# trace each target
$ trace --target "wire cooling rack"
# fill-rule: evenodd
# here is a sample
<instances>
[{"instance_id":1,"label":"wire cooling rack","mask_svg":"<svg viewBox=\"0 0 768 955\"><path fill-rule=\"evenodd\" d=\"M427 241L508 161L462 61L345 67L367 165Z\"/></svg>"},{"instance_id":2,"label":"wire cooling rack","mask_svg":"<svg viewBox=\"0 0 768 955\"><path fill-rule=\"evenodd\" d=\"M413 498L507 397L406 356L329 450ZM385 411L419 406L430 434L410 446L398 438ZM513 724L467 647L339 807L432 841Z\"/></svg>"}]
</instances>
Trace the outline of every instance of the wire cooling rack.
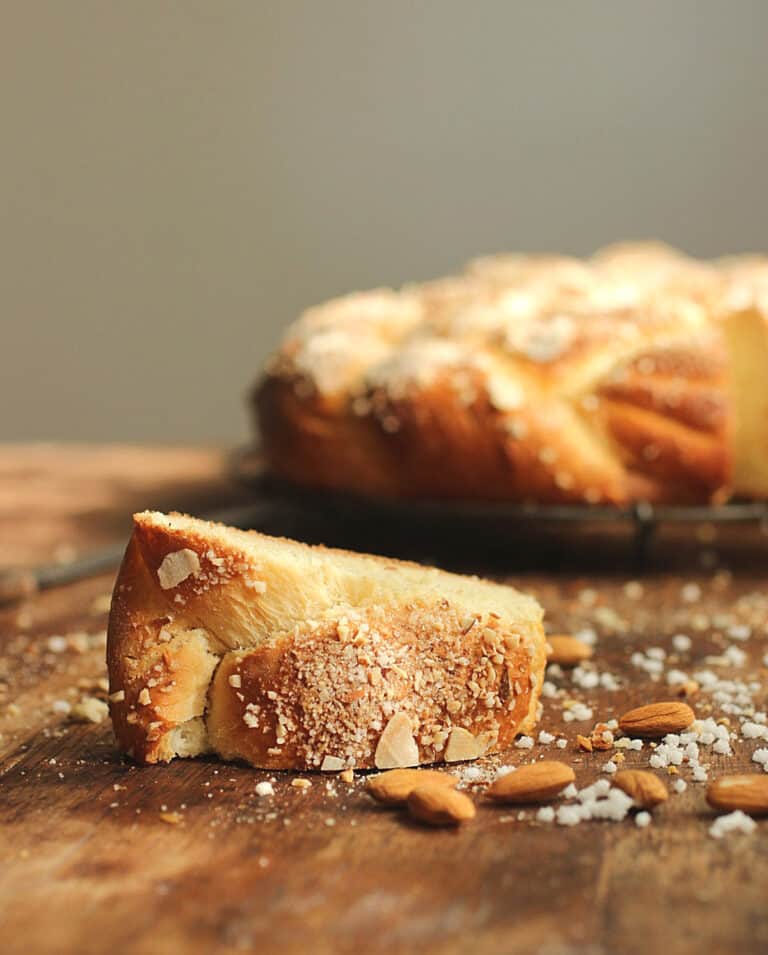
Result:
<instances>
[{"instance_id":1,"label":"wire cooling rack","mask_svg":"<svg viewBox=\"0 0 768 955\"><path fill-rule=\"evenodd\" d=\"M386 531L417 539L420 546L431 547L442 538L463 544L475 539L493 537L507 545L515 539L514 530L555 530L560 552L568 548L566 529L581 533L580 528L629 529L633 563L638 570L645 567L650 545L657 529L664 525L757 525L768 534L768 502L734 501L715 506L655 506L642 501L626 508L591 505L542 505L436 499L387 499L301 487L265 473L263 459L256 447L237 448L230 456L229 472L235 482L248 490L251 500L237 506L206 512L204 518L243 527L305 538L316 530L316 539L327 541L327 531L357 532L357 541L368 549L375 532ZM36 591L64 585L117 567L124 551L124 540L101 550L81 556L66 565L52 564L29 568L0 568L0 605L20 600Z\"/></svg>"}]
</instances>

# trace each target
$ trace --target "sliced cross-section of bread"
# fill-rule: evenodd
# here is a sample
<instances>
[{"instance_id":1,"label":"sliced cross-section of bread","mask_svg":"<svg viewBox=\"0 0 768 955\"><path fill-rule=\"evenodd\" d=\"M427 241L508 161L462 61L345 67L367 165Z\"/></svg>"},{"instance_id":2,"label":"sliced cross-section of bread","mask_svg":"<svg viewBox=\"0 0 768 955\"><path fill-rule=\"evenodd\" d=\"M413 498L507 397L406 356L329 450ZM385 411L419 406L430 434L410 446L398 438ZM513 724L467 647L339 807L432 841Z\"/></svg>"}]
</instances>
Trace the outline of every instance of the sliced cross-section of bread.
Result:
<instances>
[{"instance_id":1,"label":"sliced cross-section of bread","mask_svg":"<svg viewBox=\"0 0 768 955\"><path fill-rule=\"evenodd\" d=\"M399 561L322 548L232 529L184 516L140 513L115 586L109 627L108 656L111 713L119 745L138 761L155 762L210 752L265 768L302 769L382 768L467 759L503 748L535 723L545 661L542 611L535 601L509 587Z\"/></svg>"},{"instance_id":2,"label":"sliced cross-section of bread","mask_svg":"<svg viewBox=\"0 0 768 955\"><path fill-rule=\"evenodd\" d=\"M747 496L762 498L768 497L768 311L756 303L749 307L736 309L726 315L724 326L729 355L731 391L735 414L734 429L734 486L738 492Z\"/></svg>"}]
</instances>

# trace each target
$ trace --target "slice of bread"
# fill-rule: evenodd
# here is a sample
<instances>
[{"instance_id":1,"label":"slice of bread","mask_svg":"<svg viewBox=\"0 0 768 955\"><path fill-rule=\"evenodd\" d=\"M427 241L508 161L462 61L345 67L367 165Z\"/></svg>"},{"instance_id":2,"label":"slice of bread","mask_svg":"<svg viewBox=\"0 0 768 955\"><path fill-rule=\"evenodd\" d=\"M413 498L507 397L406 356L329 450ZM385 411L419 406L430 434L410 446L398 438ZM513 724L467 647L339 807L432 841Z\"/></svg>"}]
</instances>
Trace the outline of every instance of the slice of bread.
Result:
<instances>
[{"instance_id":1,"label":"slice of bread","mask_svg":"<svg viewBox=\"0 0 768 955\"><path fill-rule=\"evenodd\" d=\"M111 713L119 745L136 760L150 763L209 752L264 768L301 769L384 768L472 758L508 746L516 734L534 727L546 658L541 609L535 601L509 587L409 563L307 545L228 528L180 515L136 514L134 531L115 586L109 626L108 649Z\"/></svg>"}]
</instances>

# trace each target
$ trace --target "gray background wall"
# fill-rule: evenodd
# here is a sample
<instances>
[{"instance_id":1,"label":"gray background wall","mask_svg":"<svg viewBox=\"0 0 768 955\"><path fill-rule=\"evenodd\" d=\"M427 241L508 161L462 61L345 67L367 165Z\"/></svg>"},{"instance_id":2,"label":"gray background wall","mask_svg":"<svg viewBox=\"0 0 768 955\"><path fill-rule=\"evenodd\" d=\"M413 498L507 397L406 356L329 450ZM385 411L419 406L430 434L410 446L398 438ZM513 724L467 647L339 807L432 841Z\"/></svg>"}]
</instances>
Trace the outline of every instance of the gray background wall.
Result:
<instances>
[{"instance_id":1,"label":"gray background wall","mask_svg":"<svg viewBox=\"0 0 768 955\"><path fill-rule=\"evenodd\" d=\"M0 44L0 437L205 441L236 441L248 432L242 394L282 328L302 307L346 290L437 275L479 252L519 247L587 252L600 243L626 236L659 236L701 255L768 246L765 187L768 155L768 2L697 0L562 0L429 0L273 0L43 2L3 0Z\"/></svg>"}]
</instances>

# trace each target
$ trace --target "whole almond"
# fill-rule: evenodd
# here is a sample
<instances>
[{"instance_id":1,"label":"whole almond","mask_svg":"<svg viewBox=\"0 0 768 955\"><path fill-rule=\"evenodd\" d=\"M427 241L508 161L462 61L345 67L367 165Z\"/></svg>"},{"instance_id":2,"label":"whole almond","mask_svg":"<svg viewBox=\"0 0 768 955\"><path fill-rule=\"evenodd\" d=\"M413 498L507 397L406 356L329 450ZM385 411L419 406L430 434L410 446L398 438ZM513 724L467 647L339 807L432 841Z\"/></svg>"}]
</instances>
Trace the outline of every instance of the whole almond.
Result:
<instances>
[{"instance_id":1,"label":"whole almond","mask_svg":"<svg viewBox=\"0 0 768 955\"><path fill-rule=\"evenodd\" d=\"M537 763L526 765L495 780L486 792L493 801L515 804L532 803L547 801L555 797L567 786L575 780L575 774L571 767L559 761L543 761Z\"/></svg>"},{"instance_id":2,"label":"whole almond","mask_svg":"<svg viewBox=\"0 0 768 955\"><path fill-rule=\"evenodd\" d=\"M581 640L569 635L552 635L547 638L549 646L547 663L556 663L562 666L575 666L591 657L593 653L592 648Z\"/></svg>"},{"instance_id":3,"label":"whole almond","mask_svg":"<svg viewBox=\"0 0 768 955\"><path fill-rule=\"evenodd\" d=\"M729 811L740 810L751 815L763 815L768 814L768 775L762 774L738 774L721 777L713 781L709 786L706 793L706 798L709 805L716 809Z\"/></svg>"},{"instance_id":4,"label":"whole almond","mask_svg":"<svg viewBox=\"0 0 768 955\"><path fill-rule=\"evenodd\" d=\"M668 791L663 781L654 774L643 770L629 770L620 770L613 776L612 783L632 798L636 805L644 809L650 809L668 799Z\"/></svg>"},{"instance_id":5,"label":"whole almond","mask_svg":"<svg viewBox=\"0 0 768 955\"><path fill-rule=\"evenodd\" d=\"M405 769L396 769L378 775L368 780L365 790L376 800L387 805L404 805L414 789L427 785L435 785L453 789L458 783L457 777L441 772L433 770Z\"/></svg>"},{"instance_id":6,"label":"whole almond","mask_svg":"<svg viewBox=\"0 0 768 955\"><path fill-rule=\"evenodd\" d=\"M429 825L438 826L458 825L475 817L476 813L475 805L469 797L444 785L432 783L415 789L410 794L407 801L408 810L413 817Z\"/></svg>"},{"instance_id":7,"label":"whole almond","mask_svg":"<svg viewBox=\"0 0 768 955\"><path fill-rule=\"evenodd\" d=\"M664 701L643 706L630 710L619 719L619 727L627 735L637 737L660 738L670 733L678 733L688 728L695 721L695 714L689 705L679 701Z\"/></svg>"}]
</instances>

